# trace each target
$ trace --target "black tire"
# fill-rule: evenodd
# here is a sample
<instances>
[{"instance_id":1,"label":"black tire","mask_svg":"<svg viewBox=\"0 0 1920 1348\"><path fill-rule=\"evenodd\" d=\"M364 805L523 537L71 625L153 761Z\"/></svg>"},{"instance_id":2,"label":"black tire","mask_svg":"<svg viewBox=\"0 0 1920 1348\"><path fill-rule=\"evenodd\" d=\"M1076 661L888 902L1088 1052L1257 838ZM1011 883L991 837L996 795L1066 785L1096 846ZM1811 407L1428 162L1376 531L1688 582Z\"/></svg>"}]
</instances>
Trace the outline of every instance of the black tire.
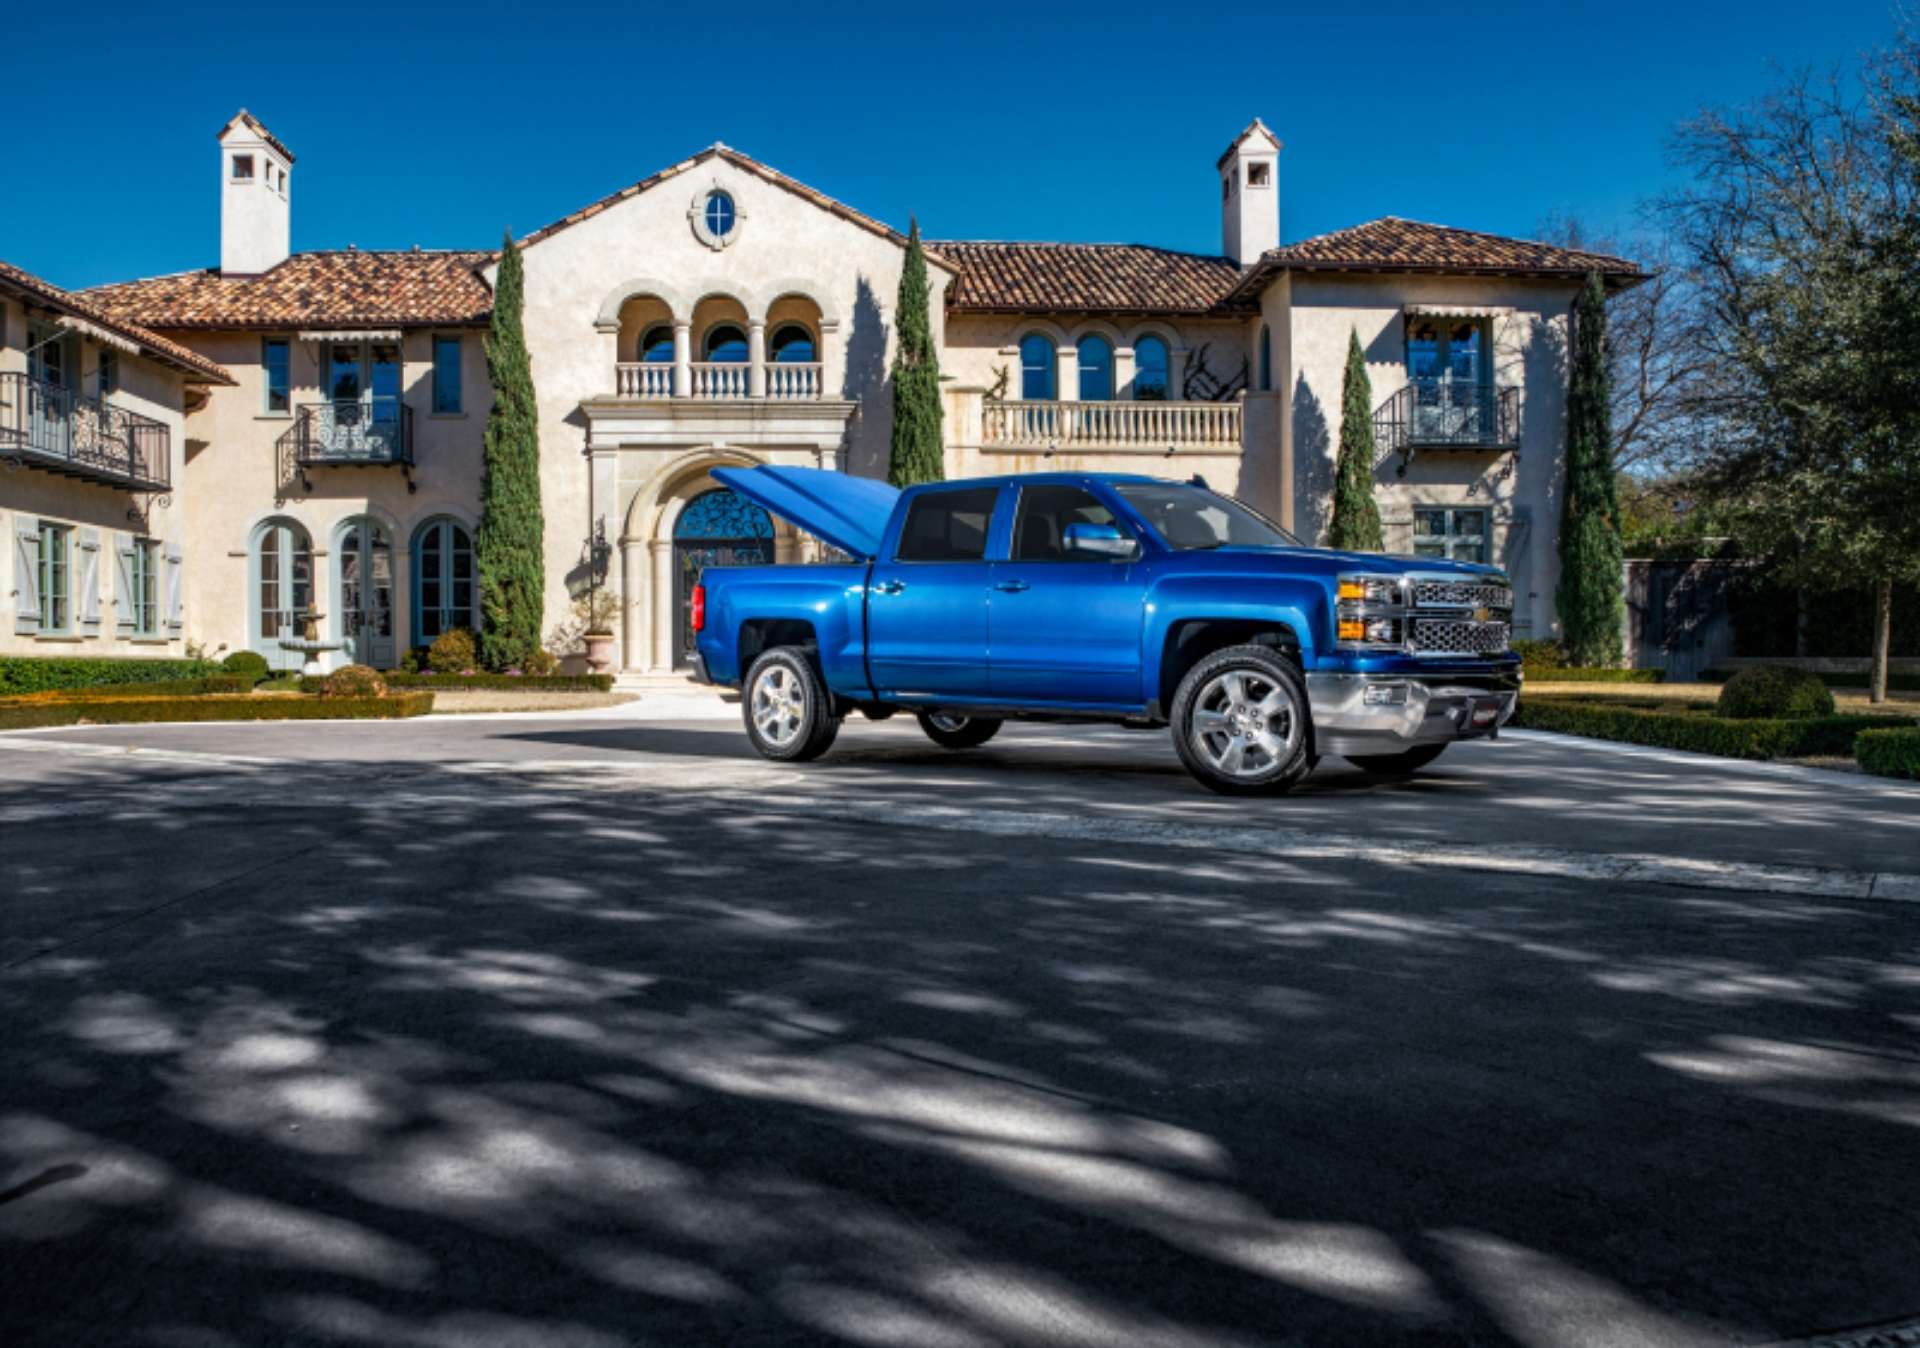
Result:
<instances>
[{"instance_id":1,"label":"black tire","mask_svg":"<svg viewBox=\"0 0 1920 1348\"><path fill-rule=\"evenodd\" d=\"M933 742L943 748L957 750L979 747L994 737L1004 724L1001 719L968 717L945 713L918 712L916 716L921 729Z\"/></svg>"},{"instance_id":2,"label":"black tire","mask_svg":"<svg viewBox=\"0 0 1920 1348\"><path fill-rule=\"evenodd\" d=\"M1315 759L1310 709L1305 684L1298 667L1272 646L1244 645L1224 649L1202 659L1181 681L1172 700L1171 729L1175 749L1190 773L1210 790L1229 795L1273 794L1286 791L1311 772ZM1227 693L1235 673L1246 701L1235 703ZM1259 709L1271 702L1278 703L1262 716ZM1219 718L1217 729L1208 725L1209 718Z\"/></svg>"},{"instance_id":3,"label":"black tire","mask_svg":"<svg viewBox=\"0 0 1920 1348\"><path fill-rule=\"evenodd\" d=\"M773 761L800 762L816 759L832 746L840 727L830 696L819 675L810 650L798 647L776 647L761 654L753 663L742 686L743 721L749 738L758 753Z\"/></svg>"},{"instance_id":4,"label":"black tire","mask_svg":"<svg viewBox=\"0 0 1920 1348\"><path fill-rule=\"evenodd\" d=\"M1347 756L1349 762L1368 773L1378 775L1405 775L1423 768L1438 758L1448 746L1443 744L1416 747L1396 754Z\"/></svg>"}]
</instances>

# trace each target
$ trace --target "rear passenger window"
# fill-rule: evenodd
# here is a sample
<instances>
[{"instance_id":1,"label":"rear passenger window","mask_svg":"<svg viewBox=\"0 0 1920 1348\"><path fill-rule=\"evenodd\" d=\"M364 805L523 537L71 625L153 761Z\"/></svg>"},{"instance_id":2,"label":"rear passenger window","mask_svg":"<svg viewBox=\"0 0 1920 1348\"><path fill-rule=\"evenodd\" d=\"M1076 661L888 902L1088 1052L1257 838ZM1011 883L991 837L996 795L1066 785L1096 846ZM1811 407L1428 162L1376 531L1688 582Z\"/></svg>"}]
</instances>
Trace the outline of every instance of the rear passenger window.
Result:
<instances>
[{"instance_id":1,"label":"rear passenger window","mask_svg":"<svg viewBox=\"0 0 1920 1348\"><path fill-rule=\"evenodd\" d=\"M991 487L930 492L916 497L909 509L896 554L897 561L917 562L982 560L985 556L988 531L999 489Z\"/></svg>"}]
</instances>

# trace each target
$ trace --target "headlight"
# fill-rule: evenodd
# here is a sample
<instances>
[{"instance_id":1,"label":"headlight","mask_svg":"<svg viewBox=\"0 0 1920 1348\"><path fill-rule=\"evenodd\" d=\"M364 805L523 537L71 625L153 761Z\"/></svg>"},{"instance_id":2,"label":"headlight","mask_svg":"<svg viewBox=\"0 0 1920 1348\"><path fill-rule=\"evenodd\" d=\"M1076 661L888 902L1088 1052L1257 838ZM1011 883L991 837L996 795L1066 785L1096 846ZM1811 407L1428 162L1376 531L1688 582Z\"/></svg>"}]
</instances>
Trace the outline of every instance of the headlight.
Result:
<instances>
[{"instance_id":1,"label":"headlight","mask_svg":"<svg viewBox=\"0 0 1920 1348\"><path fill-rule=\"evenodd\" d=\"M1398 578L1367 575L1346 575L1338 579L1337 598L1341 604L1358 604L1388 606L1399 606L1402 602L1402 586Z\"/></svg>"},{"instance_id":2,"label":"headlight","mask_svg":"<svg viewBox=\"0 0 1920 1348\"><path fill-rule=\"evenodd\" d=\"M1343 617L1338 622L1337 638L1344 643L1362 643L1372 645L1399 645L1401 641L1401 624L1398 618L1373 618Z\"/></svg>"}]
</instances>

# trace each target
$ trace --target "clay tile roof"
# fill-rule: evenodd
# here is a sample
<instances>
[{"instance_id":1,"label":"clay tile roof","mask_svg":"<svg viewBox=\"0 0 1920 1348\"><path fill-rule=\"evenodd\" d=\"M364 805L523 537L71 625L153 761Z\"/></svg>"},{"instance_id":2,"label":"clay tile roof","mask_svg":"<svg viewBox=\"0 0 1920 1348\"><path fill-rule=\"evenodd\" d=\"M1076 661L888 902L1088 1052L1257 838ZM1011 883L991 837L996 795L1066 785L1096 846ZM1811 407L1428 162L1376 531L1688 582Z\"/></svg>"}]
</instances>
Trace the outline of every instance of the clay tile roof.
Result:
<instances>
[{"instance_id":1,"label":"clay tile roof","mask_svg":"<svg viewBox=\"0 0 1920 1348\"><path fill-rule=\"evenodd\" d=\"M1615 256L1387 216L1364 224L1307 239L1266 252L1241 283L1242 294L1253 291L1279 270L1333 270L1577 276L1596 271L1612 284L1634 285L1645 276L1636 263Z\"/></svg>"},{"instance_id":2,"label":"clay tile roof","mask_svg":"<svg viewBox=\"0 0 1920 1348\"><path fill-rule=\"evenodd\" d=\"M130 321L92 300L90 295L74 294L4 261L0 261L0 287L43 307L83 320L137 344L145 355L184 372L190 384L231 384L235 381L225 368L193 351Z\"/></svg>"},{"instance_id":3,"label":"clay tile roof","mask_svg":"<svg viewBox=\"0 0 1920 1348\"><path fill-rule=\"evenodd\" d=\"M587 205L550 224L530 232L519 241L522 247L530 246L562 230L587 219L628 198L633 197L697 167L716 157L754 176L794 194L868 232L884 237L905 248L908 236L812 188L731 147L718 143L695 155ZM929 263L951 269L947 261L934 252L933 244L923 244Z\"/></svg>"},{"instance_id":4,"label":"clay tile roof","mask_svg":"<svg viewBox=\"0 0 1920 1348\"><path fill-rule=\"evenodd\" d=\"M97 287L86 294L101 306L127 320L165 329L229 329L346 328L479 324L487 320L493 296L476 270L494 258L489 251L342 251L301 252L259 276L231 276L207 269Z\"/></svg>"},{"instance_id":5,"label":"clay tile roof","mask_svg":"<svg viewBox=\"0 0 1920 1348\"><path fill-rule=\"evenodd\" d=\"M244 125L285 158L290 166L294 161L294 155L286 145L275 136L256 118L243 107L221 130L220 135L224 135L236 122Z\"/></svg>"},{"instance_id":6,"label":"clay tile roof","mask_svg":"<svg viewBox=\"0 0 1920 1348\"><path fill-rule=\"evenodd\" d=\"M1230 258L1179 252L1144 245L1025 242L943 241L927 244L958 267L960 275L947 294L948 307L953 312L1018 313L1203 314L1235 307L1226 304L1243 273Z\"/></svg>"}]
</instances>

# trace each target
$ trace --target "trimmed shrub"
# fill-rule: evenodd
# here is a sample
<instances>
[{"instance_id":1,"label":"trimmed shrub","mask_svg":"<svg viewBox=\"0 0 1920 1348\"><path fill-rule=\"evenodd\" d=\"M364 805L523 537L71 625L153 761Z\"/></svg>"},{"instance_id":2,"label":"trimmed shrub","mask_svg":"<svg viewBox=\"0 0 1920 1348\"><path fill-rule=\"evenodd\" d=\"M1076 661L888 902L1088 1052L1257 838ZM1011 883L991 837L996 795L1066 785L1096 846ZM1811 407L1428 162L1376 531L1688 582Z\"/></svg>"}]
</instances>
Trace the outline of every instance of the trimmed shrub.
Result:
<instances>
[{"instance_id":1,"label":"trimmed shrub","mask_svg":"<svg viewBox=\"0 0 1920 1348\"><path fill-rule=\"evenodd\" d=\"M477 667L477 646L473 634L465 628L453 628L442 634L432 643L427 652L427 667L436 672L457 674Z\"/></svg>"},{"instance_id":2,"label":"trimmed shrub","mask_svg":"<svg viewBox=\"0 0 1920 1348\"><path fill-rule=\"evenodd\" d=\"M245 677L255 684L263 680L270 674L270 665L264 656L249 650L236 650L228 655L221 663L221 668L227 673Z\"/></svg>"},{"instance_id":3,"label":"trimmed shrub","mask_svg":"<svg viewBox=\"0 0 1920 1348\"><path fill-rule=\"evenodd\" d=\"M1565 651L1553 640L1519 639L1510 643L1511 650L1520 656L1527 672L1531 677L1537 669L1558 668L1566 665Z\"/></svg>"},{"instance_id":4,"label":"trimmed shrub","mask_svg":"<svg viewBox=\"0 0 1920 1348\"><path fill-rule=\"evenodd\" d=\"M513 690L535 692L611 691L614 677L606 674L554 675L476 673L469 675L440 673L415 675L390 670L383 676L391 688L425 688L455 690Z\"/></svg>"},{"instance_id":5,"label":"trimmed shrub","mask_svg":"<svg viewBox=\"0 0 1920 1348\"><path fill-rule=\"evenodd\" d=\"M1866 730L1857 736L1854 743L1854 755L1862 770L1873 775L1894 778L1920 779L1920 727Z\"/></svg>"},{"instance_id":6,"label":"trimmed shrub","mask_svg":"<svg viewBox=\"0 0 1920 1348\"><path fill-rule=\"evenodd\" d=\"M398 719L428 714L433 708L431 693L409 693L383 698L292 698L241 696L182 698L106 697L53 701L23 705L0 703L0 730L87 723L217 722L295 720Z\"/></svg>"},{"instance_id":7,"label":"trimmed shrub","mask_svg":"<svg viewBox=\"0 0 1920 1348\"><path fill-rule=\"evenodd\" d=\"M1839 672L1809 671L1830 689L1851 690L1866 690L1869 686L1869 675L1865 672ZM1888 676L1888 691L1920 692L1920 673L1895 673ZM1735 671L1723 669L1708 669L1699 674L1700 681L1708 683L1725 683Z\"/></svg>"},{"instance_id":8,"label":"trimmed shrub","mask_svg":"<svg viewBox=\"0 0 1920 1348\"><path fill-rule=\"evenodd\" d=\"M1818 756L1851 756L1856 738L1862 731L1889 728L1913 729L1911 717L1840 716L1791 719L1736 719L1689 710L1656 709L1613 703L1556 698L1523 700L1511 723L1516 728L1536 729L1626 743L1752 760Z\"/></svg>"},{"instance_id":9,"label":"trimmed shrub","mask_svg":"<svg viewBox=\"0 0 1920 1348\"><path fill-rule=\"evenodd\" d=\"M522 664L522 675L529 677L538 677L542 678L552 676L558 670L559 660L551 651L541 648L531 653Z\"/></svg>"},{"instance_id":10,"label":"trimmed shrub","mask_svg":"<svg viewBox=\"0 0 1920 1348\"><path fill-rule=\"evenodd\" d=\"M1831 692L1819 678L1807 671L1785 666L1756 666L1741 669L1726 681L1719 696L1716 714L1728 718L1795 718L1831 716L1835 709L1835 701Z\"/></svg>"},{"instance_id":11,"label":"trimmed shrub","mask_svg":"<svg viewBox=\"0 0 1920 1348\"><path fill-rule=\"evenodd\" d=\"M136 684L107 685L93 688L44 690L39 692L0 697L0 704L14 705L71 701L76 699L133 697L138 698L179 697L247 693L253 686L251 679L242 676L219 674L197 679L168 680Z\"/></svg>"},{"instance_id":12,"label":"trimmed shrub","mask_svg":"<svg viewBox=\"0 0 1920 1348\"><path fill-rule=\"evenodd\" d=\"M83 688L200 678L220 673L220 667L212 661L189 659L32 657L0 656L0 696L68 688Z\"/></svg>"},{"instance_id":13,"label":"trimmed shrub","mask_svg":"<svg viewBox=\"0 0 1920 1348\"><path fill-rule=\"evenodd\" d=\"M364 665L346 665L325 677L321 694L324 698L341 699L381 698L387 695L387 683L379 673Z\"/></svg>"},{"instance_id":14,"label":"trimmed shrub","mask_svg":"<svg viewBox=\"0 0 1920 1348\"><path fill-rule=\"evenodd\" d=\"M1665 682L1666 671L1658 668L1634 669L1599 667L1578 667L1556 666L1541 668L1526 666L1524 670L1527 683L1576 682L1592 682L1642 684L1655 684Z\"/></svg>"}]
</instances>

